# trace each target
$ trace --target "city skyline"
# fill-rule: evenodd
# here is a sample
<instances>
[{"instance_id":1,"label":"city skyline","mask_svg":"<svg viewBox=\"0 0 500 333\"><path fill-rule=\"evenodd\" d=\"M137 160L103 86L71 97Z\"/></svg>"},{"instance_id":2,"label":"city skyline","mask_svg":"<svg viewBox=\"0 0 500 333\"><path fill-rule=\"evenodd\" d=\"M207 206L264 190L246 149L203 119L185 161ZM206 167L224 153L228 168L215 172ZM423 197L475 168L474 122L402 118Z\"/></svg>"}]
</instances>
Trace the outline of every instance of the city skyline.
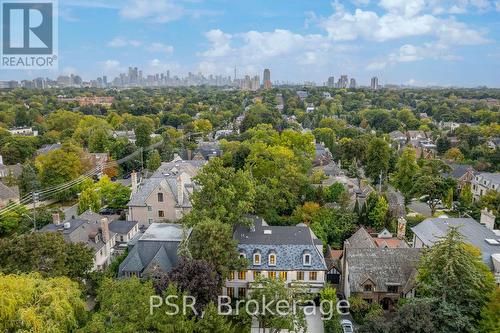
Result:
<instances>
[{"instance_id":1,"label":"city skyline","mask_svg":"<svg viewBox=\"0 0 500 333\"><path fill-rule=\"evenodd\" d=\"M58 71L40 71L2 70L0 80L17 80L75 74L88 81L100 76L114 77L132 65L143 68L146 73L164 73L168 70L179 76L187 76L189 72L226 76L233 76L235 65L239 73L263 77L264 68L272 68L273 81L290 82L316 82L319 86L328 79L329 73L349 73L365 86L373 75L387 83L417 86L481 86L500 87L499 75L491 75L500 67L499 22L500 1L445 1L416 0L408 1L370 0L301 2L276 1L271 3L261 1L239 4L223 1L178 1L162 0L92 1L68 0L59 2L59 42L60 54Z\"/></svg>"}]
</instances>

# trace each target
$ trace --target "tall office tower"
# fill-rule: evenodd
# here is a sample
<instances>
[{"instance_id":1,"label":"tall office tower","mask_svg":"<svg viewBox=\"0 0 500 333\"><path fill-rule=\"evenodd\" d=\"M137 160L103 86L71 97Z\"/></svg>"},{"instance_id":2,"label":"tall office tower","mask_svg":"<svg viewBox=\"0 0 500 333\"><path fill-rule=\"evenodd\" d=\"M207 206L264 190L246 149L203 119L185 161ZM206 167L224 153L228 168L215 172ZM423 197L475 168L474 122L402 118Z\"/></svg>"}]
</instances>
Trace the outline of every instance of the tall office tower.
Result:
<instances>
[{"instance_id":1,"label":"tall office tower","mask_svg":"<svg viewBox=\"0 0 500 333\"><path fill-rule=\"evenodd\" d=\"M105 74L103 77L103 83L104 87L107 87L108 84L107 77Z\"/></svg>"},{"instance_id":2,"label":"tall office tower","mask_svg":"<svg viewBox=\"0 0 500 333\"><path fill-rule=\"evenodd\" d=\"M347 75L341 75L340 82L340 88L347 88L348 86L348 79Z\"/></svg>"},{"instance_id":3,"label":"tall office tower","mask_svg":"<svg viewBox=\"0 0 500 333\"><path fill-rule=\"evenodd\" d=\"M253 79L251 85L251 90L258 90L260 87L260 78L257 74Z\"/></svg>"},{"instance_id":4,"label":"tall office tower","mask_svg":"<svg viewBox=\"0 0 500 333\"><path fill-rule=\"evenodd\" d=\"M349 88L354 89L357 87L357 84L355 79L353 78L351 78L350 81Z\"/></svg>"},{"instance_id":5,"label":"tall office tower","mask_svg":"<svg viewBox=\"0 0 500 333\"><path fill-rule=\"evenodd\" d=\"M270 89L272 86L271 82L270 71L269 69L265 69L263 75L263 85L264 89Z\"/></svg>"},{"instance_id":6,"label":"tall office tower","mask_svg":"<svg viewBox=\"0 0 500 333\"><path fill-rule=\"evenodd\" d=\"M328 87L335 87L335 80L334 76L330 76L328 79L327 84Z\"/></svg>"},{"instance_id":7,"label":"tall office tower","mask_svg":"<svg viewBox=\"0 0 500 333\"><path fill-rule=\"evenodd\" d=\"M376 76L371 78L370 86L372 90L374 90L378 89L379 84L378 83L378 76L377 78Z\"/></svg>"}]
</instances>

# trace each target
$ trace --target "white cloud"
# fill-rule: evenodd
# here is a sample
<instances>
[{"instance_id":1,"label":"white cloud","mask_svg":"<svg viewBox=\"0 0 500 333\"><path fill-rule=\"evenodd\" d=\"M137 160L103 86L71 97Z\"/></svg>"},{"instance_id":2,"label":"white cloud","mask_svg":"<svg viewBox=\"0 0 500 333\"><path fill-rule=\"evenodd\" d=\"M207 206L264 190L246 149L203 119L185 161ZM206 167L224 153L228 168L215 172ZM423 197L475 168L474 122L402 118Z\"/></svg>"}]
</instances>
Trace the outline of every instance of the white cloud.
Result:
<instances>
[{"instance_id":1,"label":"white cloud","mask_svg":"<svg viewBox=\"0 0 500 333\"><path fill-rule=\"evenodd\" d=\"M159 42L154 42L148 46L148 51L153 52L159 53L163 53L168 55L172 54L174 49L173 46L164 44Z\"/></svg>"},{"instance_id":2,"label":"white cloud","mask_svg":"<svg viewBox=\"0 0 500 333\"><path fill-rule=\"evenodd\" d=\"M164 23L177 20L183 16L185 12L184 8L169 0L128 0L119 12L122 17L126 19L149 19L157 23Z\"/></svg>"},{"instance_id":3,"label":"white cloud","mask_svg":"<svg viewBox=\"0 0 500 333\"><path fill-rule=\"evenodd\" d=\"M115 75L125 70L125 68L121 66L120 62L117 60L111 59L103 62L102 65L104 72L109 75Z\"/></svg>"},{"instance_id":4,"label":"white cloud","mask_svg":"<svg viewBox=\"0 0 500 333\"><path fill-rule=\"evenodd\" d=\"M225 33L219 29L214 29L205 33L205 37L210 41L212 45L210 49L202 53L203 56L210 57L219 57L228 54L231 50L230 44L232 36L229 34Z\"/></svg>"},{"instance_id":5,"label":"white cloud","mask_svg":"<svg viewBox=\"0 0 500 333\"><path fill-rule=\"evenodd\" d=\"M436 7L428 5L422 0L382 0L379 5L388 11L380 16L375 12L357 9L352 13L346 10L342 5L335 3L334 12L331 16L320 20L319 25L325 29L332 40L337 41L346 41L355 40L360 38L375 41L385 41L416 36L432 36L437 37L443 42L447 42L459 45L467 45L480 44L487 41L483 36L483 32L475 30L453 18L443 18L424 12Z\"/></svg>"},{"instance_id":6,"label":"white cloud","mask_svg":"<svg viewBox=\"0 0 500 333\"><path fill-rule=\"evenodd\" d=\"M128 46L137 47L141 45L142 44L140 41L136 40L132 40L122 37L119 36L114 38L110 41L107 44L108 47L115 48L127 47Z\"/></svg>"}]
</instances>

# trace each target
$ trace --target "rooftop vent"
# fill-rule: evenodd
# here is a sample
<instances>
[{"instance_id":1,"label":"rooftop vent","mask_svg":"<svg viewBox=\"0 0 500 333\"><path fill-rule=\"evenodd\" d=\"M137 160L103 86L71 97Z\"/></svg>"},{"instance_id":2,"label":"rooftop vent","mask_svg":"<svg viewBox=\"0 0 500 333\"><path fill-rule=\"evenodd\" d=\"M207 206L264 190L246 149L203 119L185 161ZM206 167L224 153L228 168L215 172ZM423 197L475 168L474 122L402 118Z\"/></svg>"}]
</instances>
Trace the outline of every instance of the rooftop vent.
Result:
<instances>
[{"instance_id":1,"label":"rooftop vent","mask_svg":"<svg viewBox=\"0 0 500 333\"><path fill-rule=\"evenodd\" d=\"M491 245L500 245L500 242L496 241L498 240L492 239L485 239L486 242Z\"/></svg>"}]
</instances>

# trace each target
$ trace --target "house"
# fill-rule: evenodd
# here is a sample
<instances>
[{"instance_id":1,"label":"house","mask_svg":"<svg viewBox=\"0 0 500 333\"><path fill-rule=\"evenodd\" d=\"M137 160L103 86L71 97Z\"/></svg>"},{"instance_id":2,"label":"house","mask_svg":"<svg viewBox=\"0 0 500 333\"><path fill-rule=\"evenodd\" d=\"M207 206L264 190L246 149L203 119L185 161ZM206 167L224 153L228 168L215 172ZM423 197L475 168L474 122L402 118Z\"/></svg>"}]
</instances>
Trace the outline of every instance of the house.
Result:
<instances>
[{"instance_id":1,"label":"house","mask_svg":"<svg viewBox=\"0 0 500 333\"><path fill-rule=\"evenodd\" d=\"M442 176L446 178L454 178L457 182L457 189L459 190L467 184L471 184L472 181L475 177L476 171L472 166L463 164L451 163L447 165L451 168L451 171L447 173L443 173Z\"/></svg>"},{"instance_id":2,"label":"house","mask_svg":"<svg viewBox=\"0 0 500 333\"><path fill-rule=\"evenodd\" d=\"M325 145L325 144L321 142L322 143L315 143L315 155L313 163L314 166L320 166L329 164L333 159L332 155L329 149Z\"/></svg>"},{"instance_id":3,"label":"house","mask_svg":"<svg viewBox=\"0 0 500 333\"><path fill-rule=\"evenodd\" d=\"M403 240L393 238L388 231L384 230L375 237L371 236L364 228L360 228L357 232L344 242L341 270L342 269L341 288L346 298L353 296L359 296L369 303L377 302L386 310L392 310L398 299L412 297L414 293L415 279L418 261L420 257L420 249L407 247Z\"/></svg>"},{"instance_id":4,"label":"house","mask_svg":"<svg viewBox=\"0 0 500 333\"><path fill-rule=\"evenodd\" d=\"M34 137L38 136L38 131L33 129L32 127L16 127L8 130L12 135L23 136L34 136Z\"/></svg>"},{"instance_id":5,"label":"house","mask_svg":"<svg viewBox=\"0 0 500 333\"><path fill-rule=\"evenodd\" d=\"M23 168L21 164L9 165L5 165L3 162L3 158L1 154L0 157L0 179L10 176L17 178L21 175L22 171Z\"/></svg>"},{"instance_id":6,"label":"house","mask_svg":"<svg viewBox=\"0 0 500 333\"><path fill-rule=\"evenodd\" d=\"M493 138L487 141L487 146L491 149L495 149L499 147L500 147L500 138L496 137L498 138Z\"/></svg>"},{"instance_id":7,"label":"house","mask_svg":"<svg viewBox=\"0 0 500 333\"><path fill-rule=\"evenodd\" d=\"M115 139L126 138L129 142L134 143L136 142L136 136L134 131L132 130L126 130L124 131L113 131L112 136Z\"/></svg>"},{"instance_id":8,"label":"house","mask_svg":"<svg viewBox=\"0 0 500 333\"><path fill-rule=\"evenodd\" d=\"M116 243L126 243L133 239L139 231L138 225L137 221L130 221L116 220L109 223L109 229L116 234Z\"/></svg>"},{"instance_id":9,"label":"house","mask_svg":"<svg viewBox=\"0 0 500 333\"><path fill-rule=\"evenodd\" d=\"M393 142L397 144L397 148L399 149L405 145L407 140L407 136L403 133L400 131L396 130L389 133L389 136Z\"/></svg>"},{"instance_id":10,"label":"house","mask_svg":"<svg viewBox=\"0 0 500 333\"><path fill-rule=\"evenodd\" d=\"M251 227L241 226L236 227L232 236L237 242L237 247L241 257L246 258L249 263L247 270L236 272L231 272L224 289L224 294L232 298L246 298L248 290L257 287L254 283L258 276L283 280L287 286L301 285L311 293L318 293L325 285L327 268L323 254L323 245L310 228L302 223L295 226L269 226L261 217L251 216Z\"/></svg>"},{"instance_id":11,"label":"house","mask_svg":"<svg viewBox=\"0 0 500 333\"><path fill-rule=\"evenodd\" d=\"M20 194L18 186L12 186L10 187L6 185L2 182L0 182L0 208L4 208L5 207L10 203L19 203L20 201Z\"/></svg>"},{"instance_id":12,"label":"house","mask_svg":"<svg viewBox=\"0 0 500 333\"><path fill-rule=\"evenodd\" d=\"M149 179L145 179L139 183L137 179L137 174L133 172L131 177L132 185L132 190L131 197L127 205L128 207L127 220L136 221L139 223L139 227L146 228L152 223L172 221L177 221L188 212L191 210L192 206L189 199L195 186L191 179L196 176L199 170L206 162L205 160L184 160L177 156L170 162L163 162L160 166Z\"/></svg>"},{"instance_id":13,"label":"house","mask_svg":"<svg viewBox=\"0 0 500 333\"><path fill-rule=\"evenodd\" d=\"M406 132L407 136L407 139L410 144L415 148L420 147L420 141L425 140L426 138L426 136L424 132L423 131L415 130L410 130Z\"/></svg>"},{"instance_id":14,"label":"house","mask_svg":"<svg viewBox=\"0 0 500 333\"><path fill-rule=\"evenodd\" d=\"M56 144L48 144L44 145L39 149L35 152L36 156L38 156L45 155L51 151L56 150L61 148L63 146L59 143L54 143Z\"/></svg>"},{"instance_id":15,"label":"house","mask_svg":"<svg viewBox=\"0 0 500 333\"><path fill-rule=\"evenodd\" d=\"M443 121L439 122L439 129L443 130L445 129L450 130L452 131L456 129L461 125L460 123L452 122L446 122Z\"/></svg>"},{"instance_id":16,"label":"house","mask_svg":"<svg viewBox=\"0 0 500 333\"><path fill-rule=\"evenodd\" d=\"M500 230L494 230L495 216L488 211L483 210L481 216L481 224L471 218L430 218L426 219L411 229L414 233L413 244L414 248L423 248L430 247L441 238L445 237L451 227L458 227L458 230L463 237L465 242L472 245L480 250L483 261L491 270L495 275L498 284L500 284Z\"/></svg>"},{"instance_id":17,"label":"house","mask_svg":"<svg viewBox=\"0 0 500 333\"><path fill-rule=\"evenodd\" d=\"M473 196L474 201L478 201L481 197L489 191L500 191L500 173L480 173L475 175L475 176L472 180L472 186L471 188Z\"/></svg>"},{"instance_id":18,"label":"house","mask_svg":"<svg viewBox=\"0 0 500 333\"><path fill-rule=\"evenodd\" d=\"M303 101L304 100L308 97L308 93L309 92L305 91L299 90L301 91L297 91L296 93L299 98Z\"/></svg>"},{"instance_id":19,"label":"house","mask_svg":"<svg viewBox=\"0 0 500 333\"><path fill-rule=\"evenodd\" d=\"M231 135L235 132L234 131L229 129L224 129L226 130L217 130L214 135L214 139L216 140L220 140L218 139L223 138Z\"/></svg>"},{"instance_id":20,"label":"house","mask_svg":"<svg viewBox=\"0 0 500 333\"><path fill-rule=\"evenodd\" d=\"M219 142L215 141L216 142L201 142L199 143L197 148L191 153L190 159L201 159L208 160L214 157L221 157L222 155L222 150L220 146Z\"/></svg>"},{"instance_id":21,"label":"house","mask_svg":"<svg viewBox=\"0 0 500 333\"><path fill-rule=\"evenodd\" d=\"M39 232L55 232L60 233L67 242L76 243L83 243L94 251L93 270L102 270L110 264L113 254L113 248L115 245L115 233L109 229L108 219L90 211L88 211L75 218L67 219L62 223L58 214L53 214L53 223L43 227Z\"/></svg>"},{"instance_id":22,"label":"house","mask_svg":"<svg viewBox=\"0 0 500 333\"><path fill-rule=\"evenodd\" d=\"M129 277L133 276L142 277L147 276L156 270L168 272L179 262L178 249L180 244L184 237L190 237L191 229L185 230L181 224L161 223L152 223L144 233L139 235L135 241L129 243L129 252L127 256L120 265L118 275L120 277Z\"/></svg>"},{"instance_id":23,"label":"house","mask_svg":"<svg viewBox=\"0 0 500 333\"><path fill-rule=\"evenodd\" d=\"M306 109L306 113L310 113L314 111L315 109L314 104L310 103L308 105L307 103Z\"/></svg>"}]
</instances>

